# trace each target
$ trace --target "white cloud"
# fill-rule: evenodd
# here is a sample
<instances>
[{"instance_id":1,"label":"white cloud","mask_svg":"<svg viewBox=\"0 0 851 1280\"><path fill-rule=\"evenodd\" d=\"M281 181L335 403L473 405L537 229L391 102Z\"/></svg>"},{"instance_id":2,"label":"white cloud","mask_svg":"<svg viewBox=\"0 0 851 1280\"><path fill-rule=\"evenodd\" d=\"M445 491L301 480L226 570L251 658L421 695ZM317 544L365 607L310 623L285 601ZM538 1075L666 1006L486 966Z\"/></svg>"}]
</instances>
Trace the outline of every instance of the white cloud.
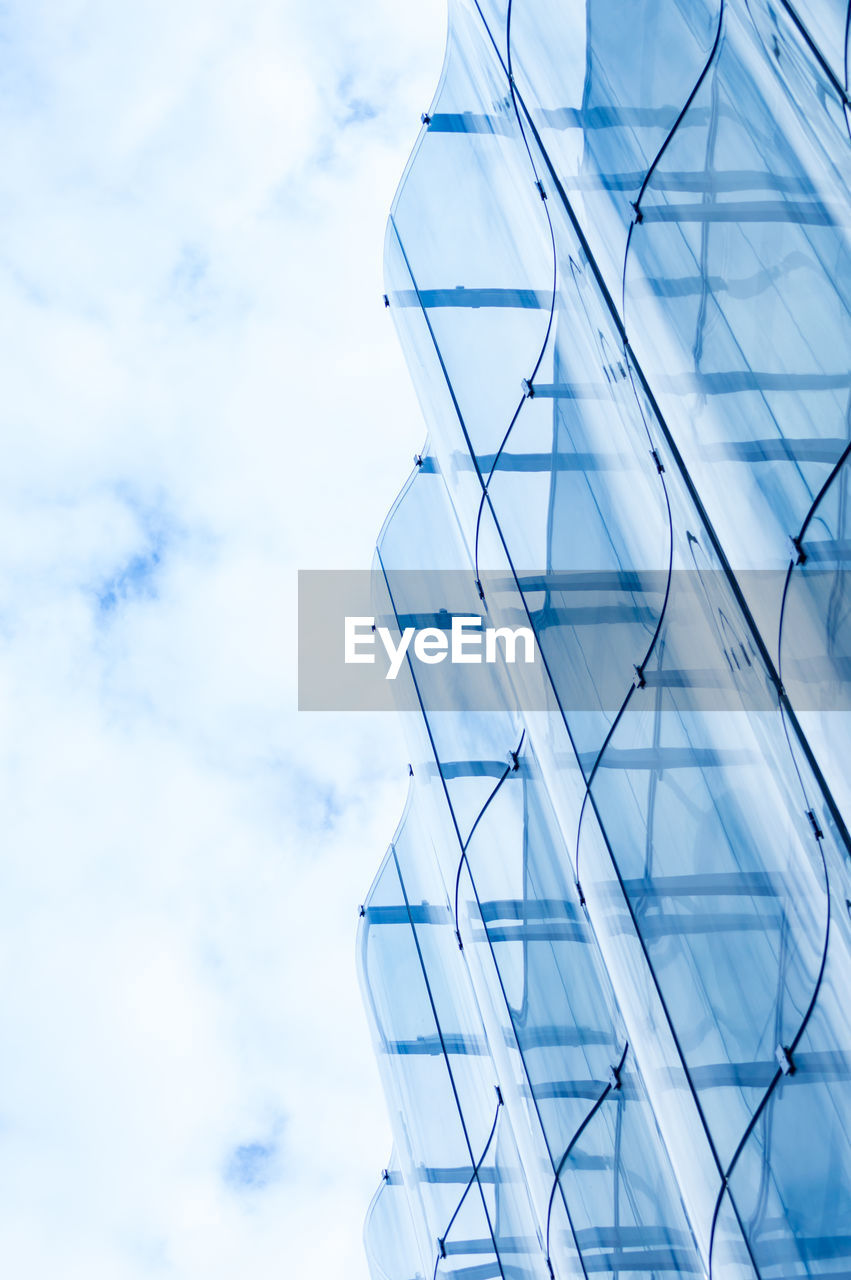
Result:
<instances>
[{"instance_id":1,"label":"white cloud","mask_svg":"<svg viewBox=\"0 0 851 1280\"><path fill-rule=\"evenodd\" d=\"M381 248L387 207L439 72L445 17L439 0L420 6L215 0L123 6L100 0L15 0L0 17L4 72L0 82L0 338L4 352L0 521L0 800L5 818L0 924L0 1196L0 1253L19 1280L270 1275L365 1276L360 1225L390 1143L353 969L355 915L402 805L406 780L395 728L388 720L295 714L295 568L369 566L373 538L421 440L422 427L381 296Z\"/></svg>"}]
</instances>

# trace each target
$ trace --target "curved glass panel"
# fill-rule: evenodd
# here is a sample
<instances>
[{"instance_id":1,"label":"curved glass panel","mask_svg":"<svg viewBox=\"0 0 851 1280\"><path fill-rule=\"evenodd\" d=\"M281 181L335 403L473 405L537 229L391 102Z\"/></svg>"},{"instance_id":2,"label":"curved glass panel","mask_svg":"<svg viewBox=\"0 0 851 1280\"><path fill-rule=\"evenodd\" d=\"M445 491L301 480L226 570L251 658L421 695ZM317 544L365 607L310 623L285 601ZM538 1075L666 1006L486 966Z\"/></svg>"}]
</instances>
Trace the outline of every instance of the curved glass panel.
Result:
<instances>
[{"instance_id":1,"label":"curved glass panel","mask_svg":"<svg viewBox=\"0 0 851 1280\"><path fill-rule=\"evenodd\" d=\"M458 1060L469 1047L471 1057L477 1045L472 1037L444 1046L429 996L396 860L391 848L364 907L360 936L361 978L390 1110L390 1117L401 1168L414 1209L414 1220L422 1219L427 1232L420 1245L424 1258L433 1252L433 1244L459 1197L452 1184L430 1175L431 1170L459 1170L459 1177L470 1177L473 1161L466 1133L459 1116L448 1057ZM435 1127L432 1116L441 1114L444 1123Z\"/></svg>"},{"instance_id":2,"label":"curved glass panel","mask_svg":"<svg viewBox=\"0 0 851 1280\"><path fill-rule=\"evenodd\" d=\"M525 743L519 766L483 816L466 851L471 897L461 897L462 933L472 946L483 945L492 953L506 1001L507 1022L523 1057L528 1088L536 1104L555 1162L587 1112L589 1101L598 1095L597 1083L618 1060L624 1036L618 1012L570 872L570 858L554 821L534 755Z\"/></svg>"},{"instance_id":3,"label":"curved glass panel","mask_svg":"<svg viewBox=\"0 0 851 1280\"><path fill-rule=\"evenodd\" d=\"M474 565L462 541L458 523L440 471L430 465L433 456L429 453L402 493L385 524L378 546L378 573L386 588L389 615L384 621L398 633L408 625L432 626L448 634L453 617L479 618L485 626L490 620L476 584ZM450 796L460 839L465 839L490 793L508 767L508 752L518 744L522 731L517 715L512 712L513 699L499 665L477 674L497 683L492 697L480 681L471 686L470 666L443 662L430 667L418 666L414 681L418 707L429 712L427 754L419 772Z\"/></svg>"},{"instance_id":4,"label":"curved glass panel","mask_svg":"<svg viewBox=\"0 0 851 1280\"><path fill-rule=\"evenodd\" d=\"M488 1217L476 1183L475 1189L465 1195L448 1225L445 1235L440 1238L433 1280L493 1280L504 1277L505 1273L495 1247Z\"/></svg>"},{"instance_id":5,"label":"curved glass panel","mask_svg":"<svg viewBox=\"0 0 851 1280\"><path fill-rule=\"evenodd\" d=\"M848 713L851 708L851 593L849 521L849 458L845 456L810 509L784 589L778 640L778 666L809 742L817 745L820 763L841 812L851 812L851 790L848 773Z\"/></svg>"},{"instance_id":6,"label":"curved glass panel","mask_svg":"<svg viewBox=\"0 0 851 1280\"><path fill-rule=\"evenodd\" d=\"M500 1275L500 1250L533 1257L539 1269L541 1264L522 1166L512 1140L501 1143L502 1163L496 1165L494 1136L503 1105L486 1035L455 938L454 922L429 844L429 823L419 804L419 787L414 783L406 813L364 906L359 936L361 978L384 1077L401 1172L412 1206L414 1223L421 1219L420 1256L435 1258L434 1267L463 1272L471 1254L491 1253ZM512 1229L507 1236L490 1211L485 1189L499 1181L512 1189L499 1198L502 1218Z\"/></svg>"},{"instance_id":7,"label":"curved glass panel","mask_svg":"<svg viewBox=\"0 0 851 1280\"><path fill-rule=\"evenodd\" d=\"M388 239L388 293L391 309L401 327L409 324L405 311L420 308L429 339L438 350L472 457L455 457L455 438L443 440L442 465L451 486L455 469L486 468L524 402L522 380L532 378L549 330L553 298L553 249L547 219L504 74L477 11L459 3L452 6L446 71L439 99L394 202ZM517 235L517 227L530 227L530 235ZM440 421L432 427L437 438L442 429Z\"/></svg>"},{"instance_id":8,"label":"curved glass panel","mask_svg":"<svg viewBox=\"0 0 851 1280\"><path fill-rule=\"evenodd\" d=\"M646 1162L645 1153L654 1140L653 1121L639 1078L634 1074L628 1051L615 1079L605 1092L600 1092L598 1104L575 1139L560 1168L559 1181L568 1202L572 1205L577 1237L587 1273L640 1277L648 1275L700 1274L702 1268L688 1231L673 1225L666 1211L677 1195L665 1177L665 1167Z\"/></svg>"},{"instance_id":9,"label":"curved glass panel","mask_svg":"<svg viewBox=\"0 0 851 1280\"><path fill-rule=\"evenodd\" d=\"M408 1198L394 1151L387 1170L369 1208L364 1227L364 1242L372 1280L426 1280L425 1265L418 1257L418 1247Z\"/></svg>"},{"instance_id":10,"label":"curved glass panel","mask_svg":"<svg viewBox=\"0 0 851 1280\"><path fill-rule=\"evenodd\" d=\"M783 16L800 35L803 43L811 46L811 50L826 64L836 85L841 86L848 90L849 5L846 0L783 0L777 15L772 14L776 21Z\"/></svg>"},{"instance_id":11,"label":"curved glass panel","mask_svg":"<svg viewBox=\"0 0 851 1280\"><path fill-rule=\"evenodd\" d=\"M723 1275L731 1280L757 1280L759 1273L756 1269L751 1252L743 1236L742 1227L729 1193L725 1190L717 1204L713 1238L712 1257L712 1274Z\"/></svg>"},{"instance_id":12,"label":"curved glass panel","mask_svg":"<svg viewBox=\"0 0 851 1280\"><path fill-rule=\"evenodd\" d=\"M748 1231L754 1260L762 1277L844 1274L851 1264L851 1112L848 1083L851 1078L851 1029L843 1012L848 1000L843 976L848 962L849 920L845 903L839 894L833 904L833 922L815 1002L790 1055L792 1070L788 1074L776 1073L776 1083L730 1174L730 1188Z\"/></svg>"},{"instance_id":13,"label":"curved glass panel","mask_svg":"<svg viewBox=\"0 0 851 1280\"><path fill-rule=\"evenodd\" d=\"M551 1188L548 1217L556 1197L561 1198L583 1266L595 1271L604 1265L589 1242L588 1221L600 1226L604 1219L591 1213L585 1198L590 1185L568 1186L564 1176L565 1155L612 1076L623 1100L629 1097L629 1131L637 1127L640 1162L619 1161L618 1184L632 1211L629 1252L638 1270L665 1268L656 1251L663 1236L677 1241L678 1252L669 1266L700 1271L700 1264L680 1200L673 1188L670 1168L648 1106L645 1089L631 1059L629 1078L622 1074L624 1031L579 894L566 875L568 862L531 749L525 746L513 787L504 787L483 817L465 855L470 875L461 882L471 895L464 905L468 921L464 934L471 944L491 951L506 1003L507 1033L513 1034L523 1061L524 1083L544 1130L558 1185ZM601 1232L616 1254L608 1256L613 1268L620 1244ZM622 1220L617 1210L607 1224L615 1229ZM653 1208L648 1218L646 1196L651 1185Z\"/></svg>"},{"instance_id":14,"label":"curved glass panel","mask_svg":"<svg viewBox=\"0 0 851 1280\"><path fill-rule=\"evenodd\" d=\"M644 188L626 262L624 315L635 350L729 560L739 569L780 570L788 561L788 537L796 534L816 495L848 442L851 383L847 359L850 324L848 140L844 127L825 115L814 94L812 111L778 91L775 52L763 42L749 15L727 4L713 64ZM758 592L748 601L767 636L775 636L781 591L766 601ZM675 176L689 173L688 187L676 190Z\"/></svg>"},{"instance_id":15,"label":"curved glass panel","mask_svg":"<svg viewBox=\"0 0 851 1280\"><path fill-rule=\"evenodd\" d=\"M474 0L475 6L481 16L490 37L496 49L504 70L508 69L509 43L508 41L510 16L515 12L512 0Z\"/></svg>"},{"instance_id":16,"label":"curved glass panel","mask_svg":"<svg viewBox=\"0 0 851 1280\"><path fill-rule=\"evenodd\" d=\"M507 1110L500 1106L491 1143L476 1175L480 1181L504 1275L519 1280L541 1280L548 1275L538 1233L532 1226L534 1220L524 1181L518 1175L519 1157Z\"/></svg>"},{"instance_id":17,"label":"curved glass panel","mask_svg":"<svg viewBox=\"0 0 851 1280\"><path fill-rule=\"evenodd\" d=\"M537 0L517 0L512 9L511 50L517 85L534 127L600 263L609 290L619 299L627 232L634 215L633 206L648 168L678 117L712 47L721 0L641 0L625 10L620 0L597 0L553 6Z\"/></svg>"},{"instance_id":18,"label":"curved glass panel","mask_svg":"<svg viewBox=\"0 0 851 1280\"><path fill-rule=\"evenodd\" d=\"M848 193L825 162L820 172L810 173L799 153L810 159L803 139L794 150L747 72L762 60L729 16L717 62L690 110L710 112L702 147L685 131L677 133L649 182L642 201L642 220L632 236L627 283L628 310L636 347L651 375L661 404L682 435L681 446L708 499L750 473L754 487L749 521L727 543L740 564L766 565L767 530L760 526L758 495L782 531L796 527L847 437L848 380L843 358L848 332L848 294L843 265L848 251L841 210ZM699 182L675 204L664 182L668 171L687 157L700 158ZM665 333L664 352L644 340L644 334ZM737 508L719 502L719 519L736 517ZM770 442L787 441L785 453Z\"/></svg>"},{"instance_id":19,"label":"curved glass panel","mask_svg":"<svg viewBox=\"0 0 851 1280\"><path fill-rule=\"evenodd\" d=\"M635 922L673 1023L721 1161L728 1160L775 1067L775 1049L794 1035L818 973L825 923L823 894L807 858L807 844L813 842L803 810L792 811L785 792L765 769L747 722L731 716L705 720L688 713L681 693L660 687L644 708L625 715L601 759L592 787Z\"/></svg>"},{"instance_id":20,"label":"curved glass panel","mask_svg":"<svg viewBox=\"0 0 851 1280\"><path fill-rule=\"evenodd\" d=\"M769 0L748 0L747 12L755 26L776 76L809 125L820 135L822 141L840 150L847 141L847 121L845 110L848 100L848 66L847 62L848 8L846 0L816 0L805 5L787 0L775 5Z\"/></svg>"},{"instance_id":21,"label":"curved glass panel","mask_svg":"<svg viewBox=\"0 0 851 1280\"><path fill-rule=\"evenodd\" d=\"M651 451L652 446L623 354L600 303L582 252L559 254L559 284L552 332L528 408L516 424L488 484L489 511L479 523L480 557L496 540L491 527L494 517L518 573L518 581L545 660L557 677L561 704L575 714L570 728L580 754L593 754L600 748L633 677L633 667L647 651L662 612L670 557L670 523L665 494ZM559 244L568 236L557 210L552 217ZM630 518L636 508L643 512L640 522Z\"/></svg>"}]
</instances>

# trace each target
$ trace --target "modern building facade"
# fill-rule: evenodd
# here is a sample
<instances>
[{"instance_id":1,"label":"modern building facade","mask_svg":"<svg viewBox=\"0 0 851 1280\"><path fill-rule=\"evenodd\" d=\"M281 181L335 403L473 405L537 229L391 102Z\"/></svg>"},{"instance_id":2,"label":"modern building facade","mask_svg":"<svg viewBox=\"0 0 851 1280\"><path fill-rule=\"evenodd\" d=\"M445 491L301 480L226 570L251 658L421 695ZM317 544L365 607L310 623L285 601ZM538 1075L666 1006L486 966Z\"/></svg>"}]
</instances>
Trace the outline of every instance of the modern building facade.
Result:
<instances>
[{"instance_id":1,"label":"modern building facade","mask_svg":"<svg viewBox=\"0 0 851 1280\"><path fill-rule=\"evenodd\" d=\"M358 945L363 989L391 1114L395 1152L367 1216L366 1247L374 1280L702 1275L740 1280L851 1276L851 784L849 456L851 452L851 176L846 3L825 0L452 0L445 70L392 209L386 240L386 292L429 425L430 440L380 533L376 564L387 619L446 618L440 570L466 585L465 614L534 628L541 662L494 671L492 703L471 703L463 667L442 667L443 698L411 671L421 711L409 721L412 777L408 808L362 909Z\"/></svg>"}]
</instances>

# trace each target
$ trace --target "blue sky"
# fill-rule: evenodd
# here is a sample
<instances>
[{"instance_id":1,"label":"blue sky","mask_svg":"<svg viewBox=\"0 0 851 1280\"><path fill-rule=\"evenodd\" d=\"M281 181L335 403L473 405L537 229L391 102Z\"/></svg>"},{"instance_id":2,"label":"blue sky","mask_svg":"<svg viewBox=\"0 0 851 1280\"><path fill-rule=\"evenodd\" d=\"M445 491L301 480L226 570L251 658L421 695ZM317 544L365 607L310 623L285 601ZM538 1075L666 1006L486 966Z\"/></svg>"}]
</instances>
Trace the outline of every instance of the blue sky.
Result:
<instances>
[{"instance_id":1,"label":"blue sky","mask_svg":"<svg viewBox=\"0 0 851 1280\"><path fill-rule=\"evenodd\" d=\"M0 245L3 459L0 475L0 797L4 819L0 915L0 1257L17 1280L139 1280L143 1277L366 1277L359 1236L364 1212L388 1153L389 1137L354 973L355 914L403 806L405 754L390 720L295 714L295 570L369 567L374 536L422 441L423 427L382 298L381 249L387 208L439 74L445 26L444 2L258 0L16 1L0 6Z\"/></svg>"}]
</instances>

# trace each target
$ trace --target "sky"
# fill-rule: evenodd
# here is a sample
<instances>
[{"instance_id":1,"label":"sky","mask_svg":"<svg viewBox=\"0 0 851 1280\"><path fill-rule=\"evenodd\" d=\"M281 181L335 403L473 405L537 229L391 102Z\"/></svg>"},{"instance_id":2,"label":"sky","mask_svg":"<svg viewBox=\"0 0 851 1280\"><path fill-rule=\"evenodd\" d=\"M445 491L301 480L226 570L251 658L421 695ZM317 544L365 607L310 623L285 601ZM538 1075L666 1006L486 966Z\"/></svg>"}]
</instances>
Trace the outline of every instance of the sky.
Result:
<instances>
[{"instance_id":1,"label":"sky","mask_svg":"<svg viewBox=\"0 0 851 1280\"><path fill-rule=\"evenodd\" d=\"M265 1277L366 1278L360 1227L389 1151L389 1130L354 970L356 914L404 804L407 758L393 717L296 713L296 569L369 567L375 535L425 433L382 294L381 249L388 206L439 76L445 33L444 0L143 0L8 0L0 5L0 327L2 338L0 521L0 798L4 820L0 887L0 1258L16 1280Z\"/></svg>"}]
</instances>

